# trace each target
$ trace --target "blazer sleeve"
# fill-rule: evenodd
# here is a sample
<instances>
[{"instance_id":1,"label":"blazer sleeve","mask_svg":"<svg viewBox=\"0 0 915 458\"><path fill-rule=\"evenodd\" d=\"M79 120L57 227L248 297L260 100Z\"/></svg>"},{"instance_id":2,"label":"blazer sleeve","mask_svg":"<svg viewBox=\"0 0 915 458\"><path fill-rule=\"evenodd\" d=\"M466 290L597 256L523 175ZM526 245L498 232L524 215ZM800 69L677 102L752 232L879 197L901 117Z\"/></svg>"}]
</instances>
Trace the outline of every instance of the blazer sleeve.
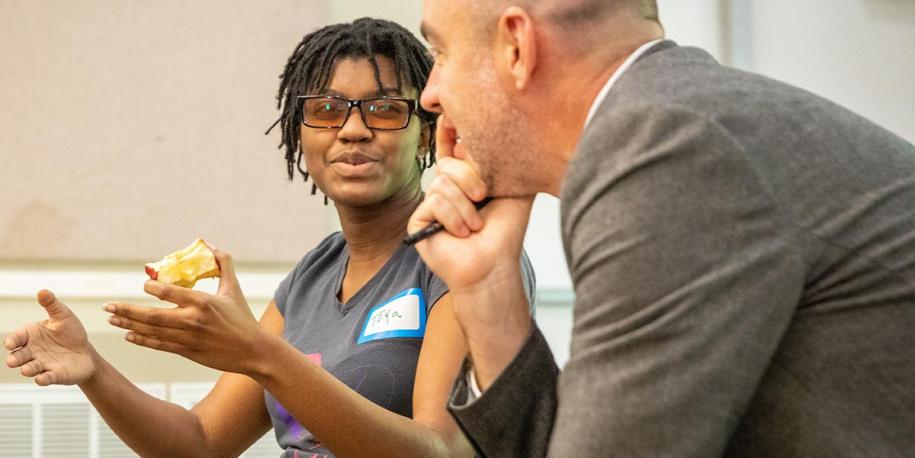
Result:
<instances>
[{"instance_id":1,"label":"blazer sleeve","mask_svg":"<svg viewBox=\"0 0 915 458\"><path fill-rule=\"evenodd\" d=\"M559 372L547 343L535 324L520 352L479 398L474 398L467 383L470 364L466 361L460 374L456 380L448 406L449 410L480 457L536 457L545 455L556 410L556 380Z\"/></svg>"},{"instance_id":2,"label":"blazer sleeve","mask_svg":"<svg viewBox=\"0 0 915 458\"><path fill-rule=\"evenodd\" d=\"M764 374L794 316L803 288L805 269L792 222L754 167L753 156L717 121L683 107L671 106L609 110L596 117L571 165L563 190L563 237L576 297L571 353L558 384L559 403L549 445L549 456L713 456L725 454L729 440L754 396ZM503 415L514 416L519 412L506 409Z\"/></svg>"}]
</instances>

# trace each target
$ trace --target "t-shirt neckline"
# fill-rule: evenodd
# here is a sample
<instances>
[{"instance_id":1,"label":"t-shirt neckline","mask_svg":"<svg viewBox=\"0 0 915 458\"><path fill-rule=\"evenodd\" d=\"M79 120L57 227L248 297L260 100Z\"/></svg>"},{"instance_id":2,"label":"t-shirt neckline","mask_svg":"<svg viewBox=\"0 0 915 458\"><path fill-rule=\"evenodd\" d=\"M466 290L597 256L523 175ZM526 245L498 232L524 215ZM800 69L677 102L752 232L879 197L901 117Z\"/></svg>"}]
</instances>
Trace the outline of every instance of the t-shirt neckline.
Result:
<instances>
[{"instance_id":1,"label":"t-shirt neckline","mask_svg":"<svg viewBox=\"0 0 915 458\"><path fill-rule=\"evenodd\" d=\"M335 287L333 291L333 298L337 309L343 316L347 315L366 294L373 289L393 263L408 245L401 244L391 255L378 271L344 303L340 299L340 293L342 289L342 285L349 262L350 258L348 245L344 238L343 251L342 256L346 259L338 265L335 281Z\"/></svg>"}]
</instances>

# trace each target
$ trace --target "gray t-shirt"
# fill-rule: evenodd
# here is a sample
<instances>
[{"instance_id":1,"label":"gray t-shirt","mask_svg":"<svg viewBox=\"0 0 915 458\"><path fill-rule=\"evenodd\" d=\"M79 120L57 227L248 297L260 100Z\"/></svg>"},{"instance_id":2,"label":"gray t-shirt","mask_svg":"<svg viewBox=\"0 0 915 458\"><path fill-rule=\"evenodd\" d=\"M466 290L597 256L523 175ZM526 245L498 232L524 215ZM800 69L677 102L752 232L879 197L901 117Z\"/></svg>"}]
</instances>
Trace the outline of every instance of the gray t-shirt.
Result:
<instances>
[{"instance_id":1,"label":"gray t-shirt","mask_svg":"<svg viewBox=\"0 0 915 458\"><path fill-rule=\"evenodd\" d=\"M314 249L305 255L281 283L274 296L275 304L285 319L284 338L345 384L373 402L389 410L408 417L412 417L412 393L418 357L423 340L427 318L433 306L448 290L447 286L426 267L414 247L404 245L397 250L375 276L371 279L343 305L338 298L349 257L347 244L341 233L336 232L325 239ZM279 445L285 452L283 457L332 455L271 395L265 391L265 399ZM534 283L533 272L525 255L522 260L522 271L529 299L533 297Z\"/></svg>"}]
</instances>

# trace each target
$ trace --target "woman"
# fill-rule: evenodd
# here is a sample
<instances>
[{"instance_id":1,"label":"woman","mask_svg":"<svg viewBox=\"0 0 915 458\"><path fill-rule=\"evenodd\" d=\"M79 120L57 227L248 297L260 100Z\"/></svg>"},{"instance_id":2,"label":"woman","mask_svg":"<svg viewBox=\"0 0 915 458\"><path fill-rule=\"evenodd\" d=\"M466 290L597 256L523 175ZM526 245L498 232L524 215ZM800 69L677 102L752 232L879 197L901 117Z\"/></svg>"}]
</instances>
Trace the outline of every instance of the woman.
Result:
<instances>
[{"instance_id":1,"label":"woman","mask_svg":"<svg viewBox=\"0 0 915 458\"><path fill-rule=\"evenodd\" d=\"M222 275L216 296L149 280L145 291L179 306L166 311L122 303L105 304L114 325L128 330L127 339L135 344L179 354L224 372L211 392L191 410L145 395L94 351L78 319L48 291L38 293L51 319L22 328L4 341L12 352L7 362L40 385L77 383L114 431L135 451L144 456L236 456L273 426L285 456L360 455L432 456L470 455L474 452L444 408L450 388L466 350L446 286L426 268L413 248L402 244L408 218L422 200L421 171L432 161L433 115L420 110L416 100L433 64L421 43L403 28L388 21L361 19L352 23L325 27L304 37L287 63L279 91L280 123L290 179L295 167L337 207L342 228L305 255L280 286L259 323L252 316L237 281L229 254L215 249Z\"/></svg>"}]
</instances>

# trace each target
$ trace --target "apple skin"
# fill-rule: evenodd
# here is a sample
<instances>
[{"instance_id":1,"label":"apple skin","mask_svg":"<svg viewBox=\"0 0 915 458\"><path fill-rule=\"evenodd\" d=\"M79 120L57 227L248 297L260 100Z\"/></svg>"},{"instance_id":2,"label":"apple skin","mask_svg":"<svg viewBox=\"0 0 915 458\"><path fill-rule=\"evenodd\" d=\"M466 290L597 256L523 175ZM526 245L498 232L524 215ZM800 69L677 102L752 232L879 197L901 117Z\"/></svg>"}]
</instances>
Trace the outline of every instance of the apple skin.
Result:
<instances>
[{"instance_id":1,"label":"apple skin","mask_svg":"<svg viewBox=\"0 0 915 458\"><path fill-rule=\"evenodd\" d=\"M145 270L148 276L153 280L157 280L158 274L158 272L148 266L145 266Z\"/></svg>"}]
</instances>

